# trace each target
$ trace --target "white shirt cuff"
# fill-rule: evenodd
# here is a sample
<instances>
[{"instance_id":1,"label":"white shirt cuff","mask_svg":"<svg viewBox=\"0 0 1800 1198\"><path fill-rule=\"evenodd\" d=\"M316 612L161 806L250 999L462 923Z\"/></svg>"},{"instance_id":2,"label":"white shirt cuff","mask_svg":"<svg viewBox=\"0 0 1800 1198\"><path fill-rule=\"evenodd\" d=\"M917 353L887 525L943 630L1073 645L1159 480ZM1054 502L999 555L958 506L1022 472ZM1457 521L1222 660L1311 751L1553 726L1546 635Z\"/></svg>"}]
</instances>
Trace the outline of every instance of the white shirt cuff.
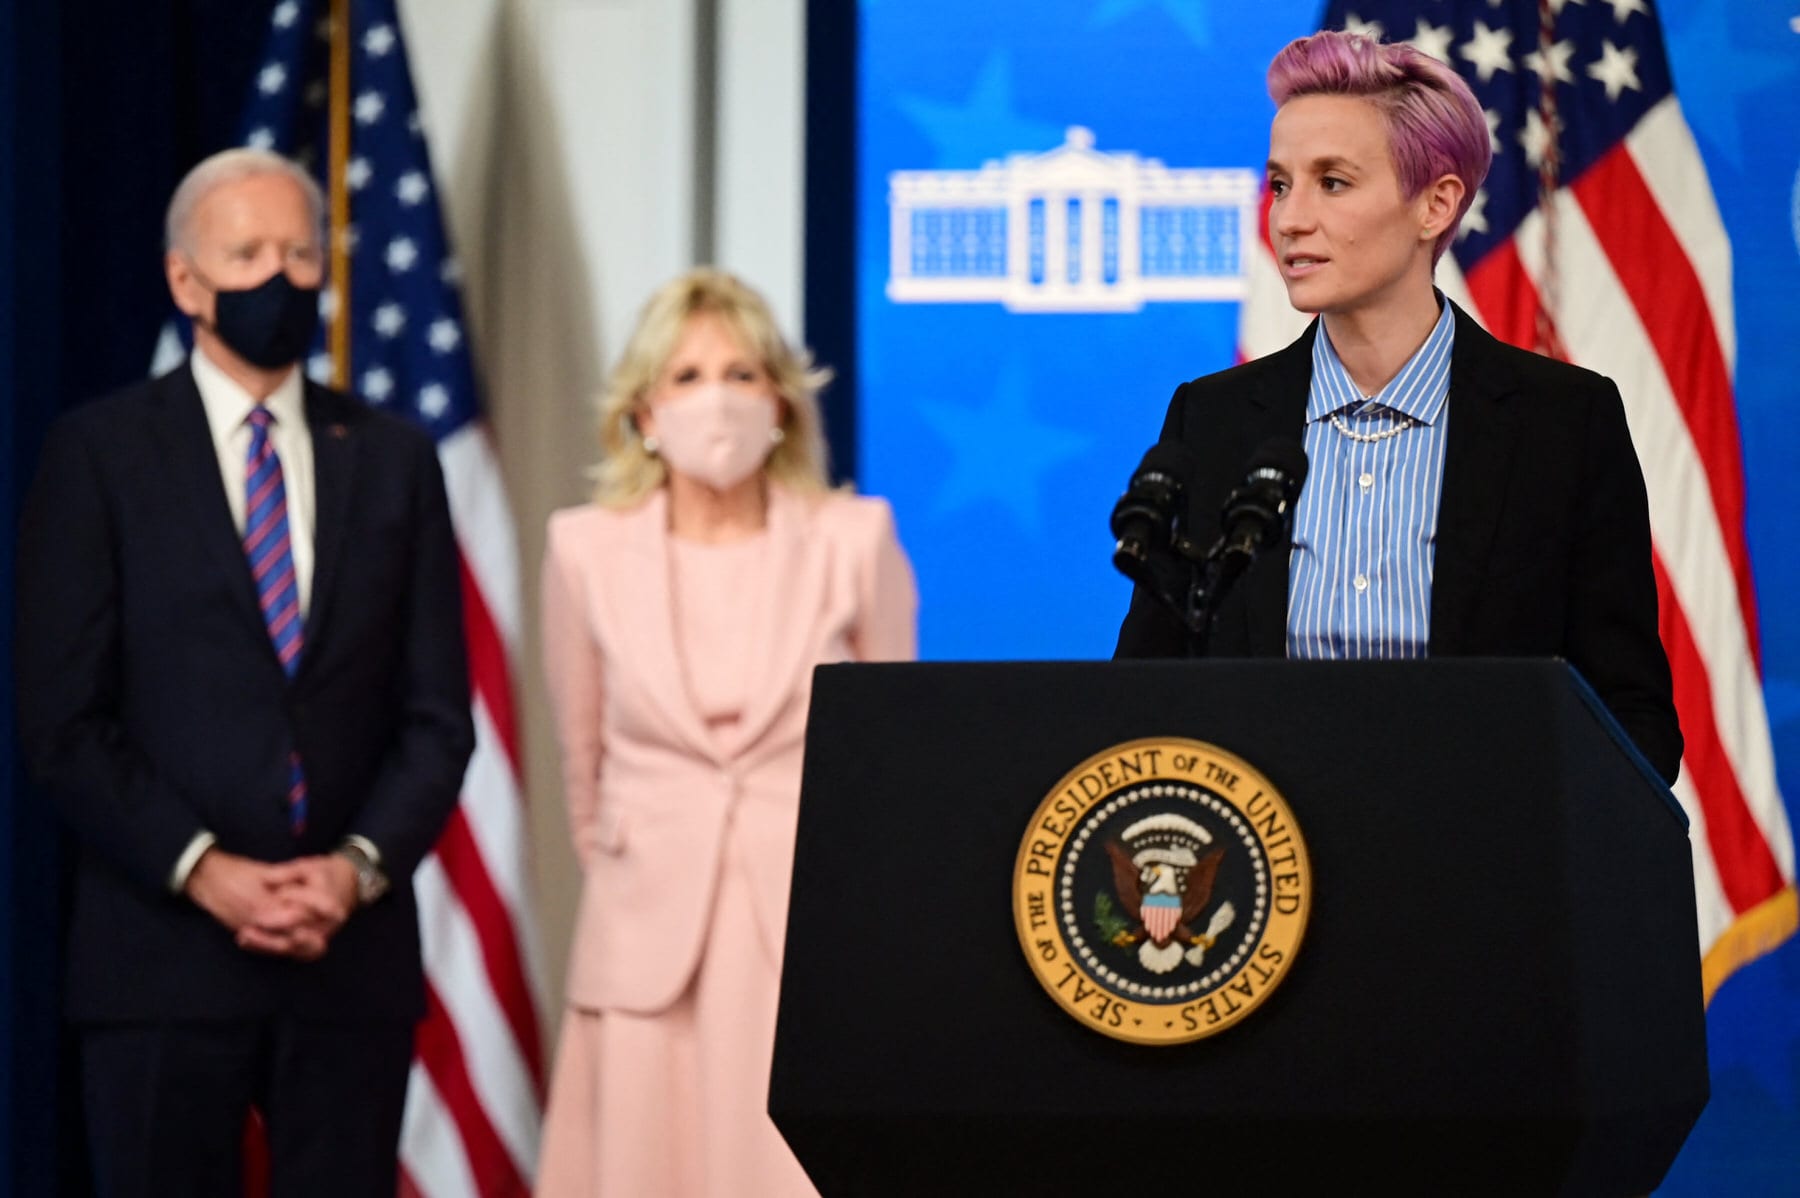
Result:
<instances>
[{"instance_id":1,"label":"white shirt cuff","mask_svg":"<svg viewBox=\"0 0 1800 1198\"><path fill-rule=\"evenodd\" d=\"M344 837L344 843L353 846L363 853L377 870L382 869L382 858L379 848L367 838L356 834L349 834Z\"/></svg>"},{"instance_id":2,"label":"white shirt cuff","mask_svg":"<svg viewBox=\"0 0 1800 1198\"><path fill-rule=\"evenodd\" d=\"M170 876L169 885L171 891L176 894L183 893L189 877L203 854L216 845L216 837L211 832L202 830L193 837L177 860Z\"/></svg>"}]
</instances>

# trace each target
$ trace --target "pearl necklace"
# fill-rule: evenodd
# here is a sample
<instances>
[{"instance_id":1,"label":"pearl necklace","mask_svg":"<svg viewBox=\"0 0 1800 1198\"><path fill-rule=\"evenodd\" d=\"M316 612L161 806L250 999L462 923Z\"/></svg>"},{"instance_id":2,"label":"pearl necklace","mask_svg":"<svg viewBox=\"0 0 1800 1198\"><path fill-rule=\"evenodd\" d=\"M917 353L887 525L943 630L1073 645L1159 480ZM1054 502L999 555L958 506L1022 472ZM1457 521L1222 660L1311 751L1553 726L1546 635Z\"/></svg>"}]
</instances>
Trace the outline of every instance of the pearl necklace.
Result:
<instances>
[{"instance_id":1,"label":"pearl necklace","mask_svg":"<svg viewBox=\"0 0 1800 1198\"><path fill-rule=\"evenodd\" d=\"M1410 417L1397 413L1402 422L1380 432L1374 433L1362 433L1352 429L1334 412L1329 416L1330 423L1338 432L1352 440L1363 443L1374 443L1393 437L1415 426L1415 421Z\"/></svg>"}]
</instances>

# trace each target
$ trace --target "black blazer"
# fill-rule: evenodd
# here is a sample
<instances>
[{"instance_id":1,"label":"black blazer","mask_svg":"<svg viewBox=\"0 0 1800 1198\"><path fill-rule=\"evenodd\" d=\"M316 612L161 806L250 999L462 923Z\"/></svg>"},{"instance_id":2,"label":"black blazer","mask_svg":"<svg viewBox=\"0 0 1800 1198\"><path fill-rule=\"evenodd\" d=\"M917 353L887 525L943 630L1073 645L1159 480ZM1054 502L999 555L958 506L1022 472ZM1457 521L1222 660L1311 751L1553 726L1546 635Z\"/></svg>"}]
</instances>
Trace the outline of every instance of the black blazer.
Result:
<instances>
[{"instance_id":1,"label":"black blazer","mask_svg":"<svg viewBox=\"0 0 1800 1198\"><path fill-rule=\"evenodd\" d=\"M259 1017L284 1012L331 1017L413 1018L424 1008L416 911L409 878L453 809L473 744L456 552L435 445L419 429L309 382L305 399L316 473L316 560L301 663L291 683L274 654L229 509L203 407L187 365L66 414L50 432L21 525L18 576L18 705L21 738L34 773L55 796L80 848L69 952L68 1011L77 1020ZM201 828L214 832L222 849L267 861L329 851L349 832L371 839L395 885L387 897L353 914L318 962L306 964L240 951L224 928L167 883L180 853ZM284 802L289 750L299 749L309 785L309 824L302 838L289 832Z\"/></svg>"},{"instance_id":2,"label":"black blazer","mask_svg":"<svg viewBox=\"0 0 1800 1198\"><path fill-rule=\"evenodd\" d=\"M1605 376L1505 345L1452 304L1456 324L1448 401L1450 414L1434 560L1428 651L1433 656L1553 656L1567 659L1585 676L1660 775L1673 781L1682 751L1667 659L1660 641L1646 494L1617 387ZM1218 535L1220 507L1256 449L1270 437L1302 438L1317 320L1297 341L1275 354L1183 384L1171 400L1161 436L1191 447L1203 465L1188 485L1190 534L1204 546ZM1221 607L1207 652L1216 656L1285 656L1289 554L1283 544L1260 556ZM1185 656L1188 641L1178 623L1155 598L1138 587L1121 627L1115 657Z\"/></svg>"}]
</instances>

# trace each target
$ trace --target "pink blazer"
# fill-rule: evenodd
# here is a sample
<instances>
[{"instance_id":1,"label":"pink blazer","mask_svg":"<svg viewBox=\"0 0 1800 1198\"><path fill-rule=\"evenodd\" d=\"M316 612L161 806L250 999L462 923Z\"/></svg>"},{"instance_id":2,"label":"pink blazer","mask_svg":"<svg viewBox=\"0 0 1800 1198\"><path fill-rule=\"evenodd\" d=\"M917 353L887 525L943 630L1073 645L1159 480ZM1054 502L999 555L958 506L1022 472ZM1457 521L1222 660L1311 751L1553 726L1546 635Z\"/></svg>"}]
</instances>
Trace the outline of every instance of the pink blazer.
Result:
<instances>
[{"instance_id":1,"label":"pink blazer","mask_svg":"<svg viewBox=\"0 0 1800 1198\"><path fill-rule=\"evenodd\" d=\"M572 1006L651 1013L679 998L698 963L731 822L751 882L757 922L778 952L784 930L811 673L816 663L907 659L916 655L915 586L886 501L833 493L815 500L772 486L767 522L775 577L786 581L779 603L752 614L754 632L743 645L755 684L732 746L718 747L688 695L677 653L670 592L666 492L659 490L638 507L621 511L591 505L557 512L549 520L543 587L545 669L559 737L565 798L584 881L570 958L567 997Z\"/></svg>"}]
</instances>

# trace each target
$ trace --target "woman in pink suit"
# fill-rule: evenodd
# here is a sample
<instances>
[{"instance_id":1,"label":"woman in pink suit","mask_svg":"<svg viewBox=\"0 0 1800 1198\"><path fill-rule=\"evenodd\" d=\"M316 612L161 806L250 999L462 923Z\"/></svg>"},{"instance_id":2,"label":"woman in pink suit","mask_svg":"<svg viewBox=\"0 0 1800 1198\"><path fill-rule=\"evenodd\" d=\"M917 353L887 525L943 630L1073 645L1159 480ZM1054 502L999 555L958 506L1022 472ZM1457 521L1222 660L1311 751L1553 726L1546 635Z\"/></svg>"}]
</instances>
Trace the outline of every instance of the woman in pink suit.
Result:
<instances>
[{"instance_id":1,"label":"woman in pink suit","mask_svg":"<svg viewBox=\"0 0 1800 1198\"><path fill-rule=\"evenodd\" d=\"M828 489L816 392L829 375L784 343L763 300L732 276L704 269L674 280L649 301L601 402L602 461L593 503L551 516L544 569L544 658L560 741L566 801L584 882L569 966L567 1003L548 1106L537 1193L544 1196L811 1195L812 1188L765 1111L811 671L819 662L908 659L915 654L915 587L886 502Z\"/></svg>"}]
</instances>

